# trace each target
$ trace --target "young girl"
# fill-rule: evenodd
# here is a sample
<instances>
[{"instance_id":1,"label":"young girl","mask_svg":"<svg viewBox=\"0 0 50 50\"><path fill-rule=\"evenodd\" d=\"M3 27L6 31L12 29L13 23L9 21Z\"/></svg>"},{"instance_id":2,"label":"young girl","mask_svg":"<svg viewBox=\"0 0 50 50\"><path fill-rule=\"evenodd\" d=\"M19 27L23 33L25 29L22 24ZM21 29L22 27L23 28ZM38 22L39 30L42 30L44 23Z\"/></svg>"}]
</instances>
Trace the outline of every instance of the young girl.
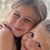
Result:
<instances>
[{"instance_id":1,"label":"young girl","mask_svg":"<svg viewBox=\"0 0 50 50\"><path fill-rule=\"evenodd\" d=\"M11 11L8 17L5 20L2 25L0 25L0 27L1 29L0 29L0 40L1 42L0 42L0 48L1 50L12 50L12 49L14 50L13 48L14 48L14 46L16 46L16 48L19 48L17 50L21 49L19 47L20 47L20 41L21 41L21 37L26 34L26 33L29 32L32 28L34 28L37 24L40 23L42 20L46 19L47 16L47 9L43 1L40 1L40 0L19 0L14 2L11 8L12 8ZM16 46L17 45L17 46Z\"/></svg>"},{"instance_id":2,"label":"young girl","mask_svg":"<svg viewBox=\"0 0 50 50\"><path fill-rule=\"evenodd\" d=\"M28 33L27 34L23 36L21 46L21 50L50 50L50 20L45 20L43 21L39 24L33 29Z\"/></svg>"}]
</instances>

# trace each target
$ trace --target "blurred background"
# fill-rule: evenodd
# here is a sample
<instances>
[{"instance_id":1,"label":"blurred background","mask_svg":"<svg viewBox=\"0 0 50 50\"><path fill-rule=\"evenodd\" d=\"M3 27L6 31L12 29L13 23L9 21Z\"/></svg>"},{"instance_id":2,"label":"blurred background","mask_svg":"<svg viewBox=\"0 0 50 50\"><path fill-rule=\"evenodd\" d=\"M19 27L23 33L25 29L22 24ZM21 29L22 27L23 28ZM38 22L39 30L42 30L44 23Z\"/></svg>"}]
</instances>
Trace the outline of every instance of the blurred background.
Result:
<instances>
[{"instance_id":1,"label":"blurred background","mask_svg":"<svg viewBox=\"0 0 50 50\"><path fill-rule=\"evenodd\" d=\"M7 16L10 11L11 6L14 0L0 0L0 21L3 21L6 16ZM44 0L45 3L47 7L48 12L47 19L50 19L50 0Z\"/></svg>"}]
</instances>

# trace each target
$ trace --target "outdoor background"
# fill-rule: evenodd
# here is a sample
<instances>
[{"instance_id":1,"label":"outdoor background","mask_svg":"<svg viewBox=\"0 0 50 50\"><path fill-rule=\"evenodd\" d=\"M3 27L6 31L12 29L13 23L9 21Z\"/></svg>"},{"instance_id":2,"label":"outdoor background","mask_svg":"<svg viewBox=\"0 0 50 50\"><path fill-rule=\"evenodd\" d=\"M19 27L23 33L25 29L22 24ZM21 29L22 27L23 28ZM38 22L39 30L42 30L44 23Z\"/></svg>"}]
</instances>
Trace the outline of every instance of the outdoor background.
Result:
<instances>
[{"instance_id":1,"label":"outdoor background","mask_svg":"<svg viewBox=\"0 0 50 50\"><path fill-rule=\"evenodd\" d=\"M0 21L3 21L6 16L7 16L10 11L11 4L12 4L14 0L0 0ZM50 0L44 0L45 3L47 7L48 12L47 19L50 19Z\"/></svg>"}]
</instances>

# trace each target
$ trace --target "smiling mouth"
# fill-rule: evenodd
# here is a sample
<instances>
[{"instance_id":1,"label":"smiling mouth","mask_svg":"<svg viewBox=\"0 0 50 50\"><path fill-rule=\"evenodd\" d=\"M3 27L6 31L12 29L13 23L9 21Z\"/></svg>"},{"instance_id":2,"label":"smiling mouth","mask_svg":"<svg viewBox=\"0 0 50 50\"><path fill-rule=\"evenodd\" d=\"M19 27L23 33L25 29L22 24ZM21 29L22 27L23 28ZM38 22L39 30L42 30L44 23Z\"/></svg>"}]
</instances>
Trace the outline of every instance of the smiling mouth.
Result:
<instances>
[{"instance_id":1,"label":"smiling mouth","mask_svg":"<svg viewBox=\"0 0 50 50\"><path fill-rule=\"evenodd\" d=\"M18 31L23 31L23 30L19 28L14 28Z\"/></svg>"}]
</instances>

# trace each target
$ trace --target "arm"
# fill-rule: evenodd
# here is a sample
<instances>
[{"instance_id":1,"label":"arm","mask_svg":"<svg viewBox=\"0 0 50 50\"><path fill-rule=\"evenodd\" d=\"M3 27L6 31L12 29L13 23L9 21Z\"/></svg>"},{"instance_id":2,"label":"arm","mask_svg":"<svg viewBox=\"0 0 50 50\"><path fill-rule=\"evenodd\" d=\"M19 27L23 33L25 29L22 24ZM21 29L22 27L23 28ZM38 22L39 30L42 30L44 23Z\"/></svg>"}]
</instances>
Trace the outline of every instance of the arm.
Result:
<instances>
[{"instance_id":1,"label":"arm","mask_svg":"<svg viewBox=\"0 0 50 50\"><path fill-rule=\"evenodd\" d=\"M7 28L2 28L0 31L0 50L13 50L13 45L14 41L12 32Z\"/></svg>"}]
</instances>

